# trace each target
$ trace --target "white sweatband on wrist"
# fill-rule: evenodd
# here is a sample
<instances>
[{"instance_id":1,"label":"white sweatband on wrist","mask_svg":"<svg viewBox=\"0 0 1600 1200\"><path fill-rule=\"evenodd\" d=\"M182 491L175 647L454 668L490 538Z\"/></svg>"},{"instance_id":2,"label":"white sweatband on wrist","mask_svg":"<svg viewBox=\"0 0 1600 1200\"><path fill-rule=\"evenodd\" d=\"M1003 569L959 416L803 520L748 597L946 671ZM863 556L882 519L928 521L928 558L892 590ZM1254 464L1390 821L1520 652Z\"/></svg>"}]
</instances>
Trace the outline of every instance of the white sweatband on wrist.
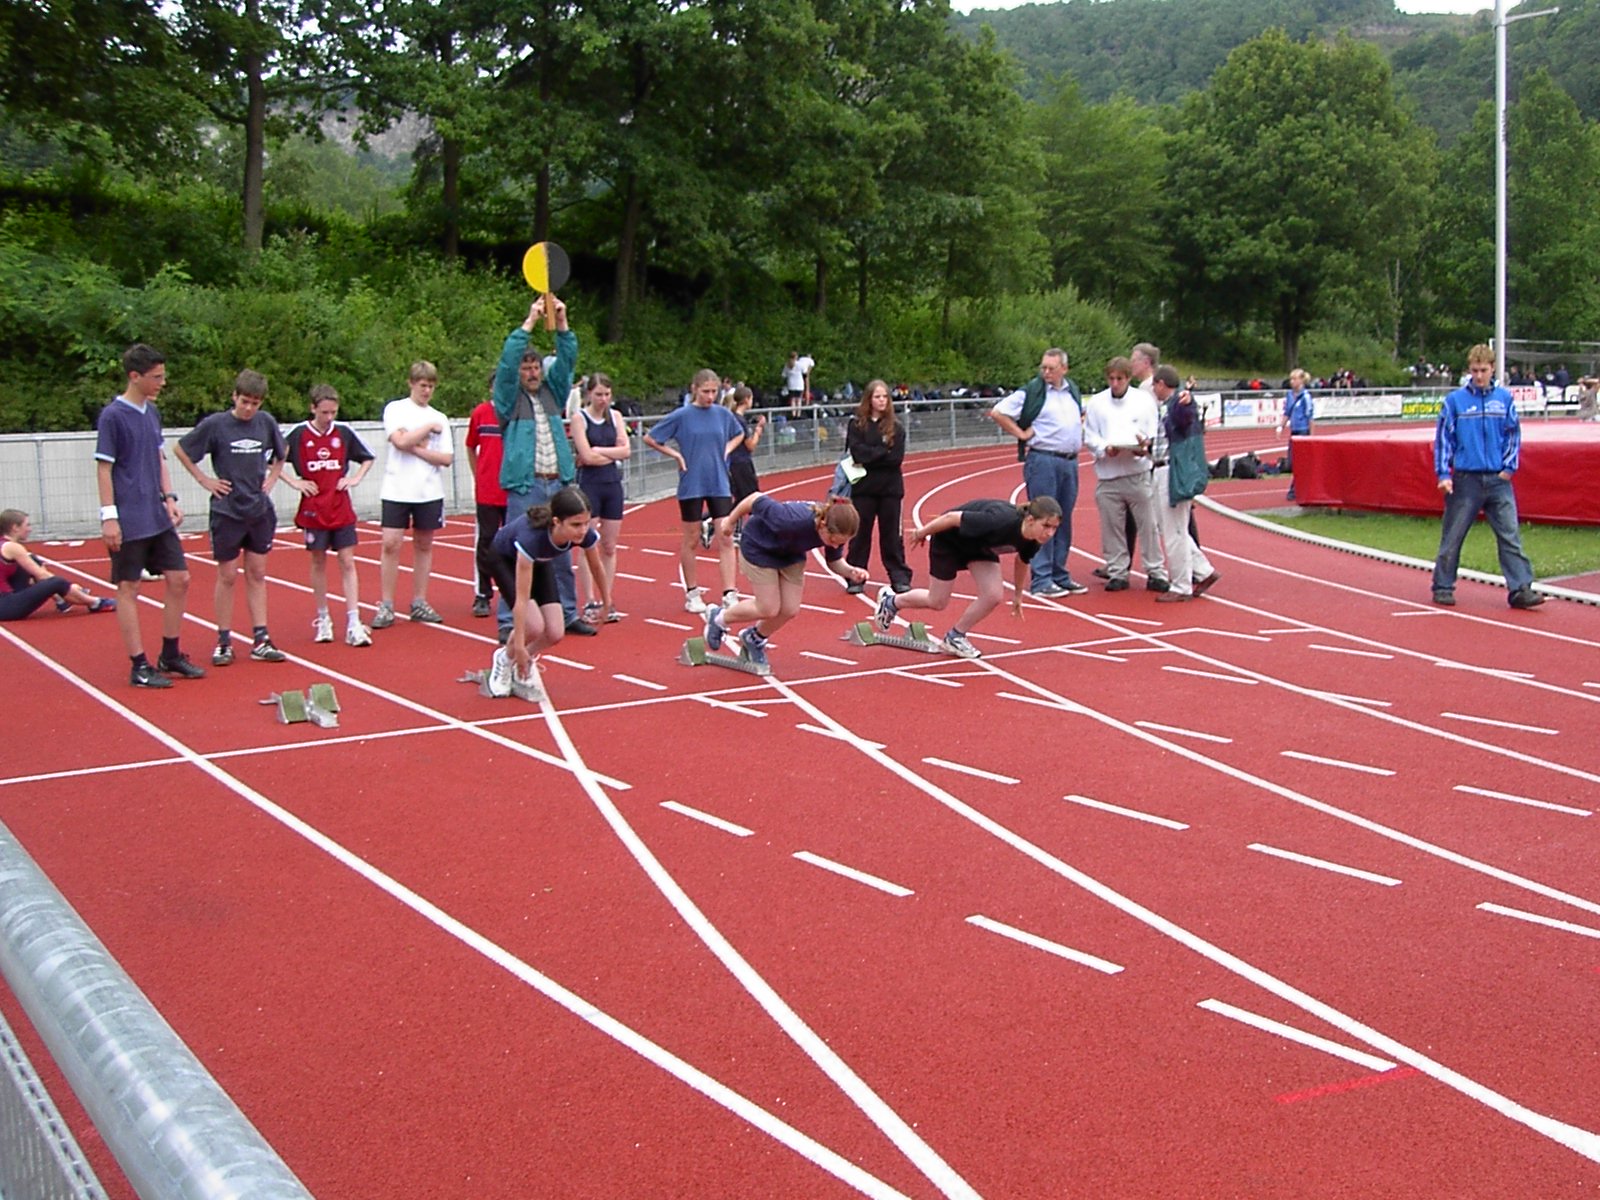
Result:
<instances>
[{"instance_id":1,"label":"white sweatband on wrist","mask_svg":"<svg viewBox=\"0 0 1600 1200\"><path fill-rule=\"evenodd\" d=\"M99 510L100 519L102 523L109 520L117 520L119 516L117 505L102 505Z\"/></svg>"}]
</instances>

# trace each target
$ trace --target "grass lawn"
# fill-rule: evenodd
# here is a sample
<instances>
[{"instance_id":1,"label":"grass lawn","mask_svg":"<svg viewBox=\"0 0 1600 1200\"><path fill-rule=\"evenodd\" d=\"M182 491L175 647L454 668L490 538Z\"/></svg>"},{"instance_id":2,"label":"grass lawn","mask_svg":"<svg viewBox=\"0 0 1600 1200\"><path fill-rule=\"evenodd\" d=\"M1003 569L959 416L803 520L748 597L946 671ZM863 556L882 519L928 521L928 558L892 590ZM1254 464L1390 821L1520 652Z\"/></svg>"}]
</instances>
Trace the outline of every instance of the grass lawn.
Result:
<instances>
[{"instance_id":1,"label":"grass lawn","mask_svg":"<svg viewBox=\"0 0 1600 1200\"><path fill-rule=\"evenodd\" d=\"M1347 511L1337 513L1317 511L1295 516L1261 513L1257 515L1285 526L1332 539L1427 560L1437 557L1440 519ZM1521 539L1539 580L1600 571L1600 527L1538 525L1525 523L1521 527ZM1461 556L1461 567L1499 575L1494 538L1486 523L1480 520L1468 535Z\"/></svg>"}]
</instances>

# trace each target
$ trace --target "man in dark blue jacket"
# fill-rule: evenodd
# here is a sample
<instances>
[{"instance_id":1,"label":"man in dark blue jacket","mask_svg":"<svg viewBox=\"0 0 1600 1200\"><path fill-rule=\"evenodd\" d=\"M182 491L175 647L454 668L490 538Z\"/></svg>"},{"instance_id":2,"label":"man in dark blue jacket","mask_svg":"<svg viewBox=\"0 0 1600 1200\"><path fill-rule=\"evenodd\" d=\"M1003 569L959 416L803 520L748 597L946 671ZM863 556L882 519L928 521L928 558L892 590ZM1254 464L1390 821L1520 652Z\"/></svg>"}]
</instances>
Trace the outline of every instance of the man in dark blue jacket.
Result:
<instances>
[{"instance_id":1,"label":"man in dark blue jacket","mask_svg":"<svg viewBox=\"0 0 1600 1200\"><path fill-rule=\"evenodd\" d=\"M1544 597L1532 590L1533 570L1520 542L1517 511L1511 479L1519 464L1520 426L1510 392L1494 382L1495 357L1489 346L1479 344L1468 352L1469 383L1446 396L1439 415L1434 444L1436 478L1445 498L1440 546L1432 578L1433 603L1445 606L1455 605L1454 590L1462 544L1479 513L1484 513L1496 539L1499 559L1513 608L1530 609L1544 603Z\"/></svg>"}]
</instances>

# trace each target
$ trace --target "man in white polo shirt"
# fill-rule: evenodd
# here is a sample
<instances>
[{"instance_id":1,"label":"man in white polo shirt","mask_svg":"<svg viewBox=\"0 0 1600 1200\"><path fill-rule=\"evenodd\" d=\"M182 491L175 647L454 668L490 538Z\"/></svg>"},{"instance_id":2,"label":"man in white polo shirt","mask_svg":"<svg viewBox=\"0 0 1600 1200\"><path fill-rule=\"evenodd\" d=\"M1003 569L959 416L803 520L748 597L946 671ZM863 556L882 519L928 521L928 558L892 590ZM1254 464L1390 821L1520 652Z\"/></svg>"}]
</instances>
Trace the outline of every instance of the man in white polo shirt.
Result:
<instances>
[{"instance_id":1,"label":"man in white polo shirt","mask_svg":"<svg viewBox=\"0 0 1600 1200\"><path fill-rule=\"evenodd\" d=\"M1135 524L1149 591L1169 591L1156 524L1151 459L1158 418L1156 403L1150 392L1130 387L1132 364L1127 357L1113 357L1106 366L1107 389L1092 396L1085 407L1084 441L1094 458L1097 480L1096 501L1101 521L1102 545L1108 576L1106 591L1127 590L1131 556L1124 525L1125 517L1131 515Z\"/></svg>"}]
</instances>

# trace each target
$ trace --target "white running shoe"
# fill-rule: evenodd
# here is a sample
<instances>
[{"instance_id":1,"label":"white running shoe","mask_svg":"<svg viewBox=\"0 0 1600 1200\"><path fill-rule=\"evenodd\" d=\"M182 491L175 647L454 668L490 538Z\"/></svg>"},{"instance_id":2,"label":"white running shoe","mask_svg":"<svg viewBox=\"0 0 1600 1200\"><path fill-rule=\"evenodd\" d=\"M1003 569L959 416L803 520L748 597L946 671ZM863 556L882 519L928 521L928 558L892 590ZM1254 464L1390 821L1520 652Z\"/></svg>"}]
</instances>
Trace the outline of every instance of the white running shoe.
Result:
<instances>
[{"instance_id":1,"label":"white running shoe","mask_svg":"<svg viewBox=\"0 0 1600 1200\"><path fill-rule=\"evenodd\" d=\"M317 643L331 643L334 639L333 625L330 614L324 612L317 615L313 621L313 640Z\"/></svg>"},{"instance_id":2,"label":"white running shoe","mask_svg":"<svg viewBox=\"0 0 1600 1200\"><path fill-rule=\"evenodd\" d=\"M706 604L700 588L686 589L684 605L686 611L697 615L706 613Z\"/></svg>"},{"instance_id":3,"label":"white running shoe","mask_svg":"<svg viewBox=\"0 0 1600 1200\"><path fill-rule=\"evenodd\" d=\"M349 623L345 637L346 644L353 647L367 647L372 645L372 637L369 629L358 621Z\"/></svg>"},{"instance_id":4,"label":"white running shoe","mask_svg":"<svg viewBox=\"0 0 1600 1200\"><path fill-rule=\"evenodd\" d=\"M967 636L960 631L952 628L943 637L942 644L946 651L956 656L967 659L975 659L981 657L981 652L968 640Z\"/></svg>"},{"instance_id":5,"label":"white running shoe","mask_svg":"<svg viewBox=\"0 0 1600 1200\"><path fill-rule=\"evenodd\" d=\"M514 667L508 650L504 647L499 647L494 653L490 670L487 679L487 686L491 697L504 698L511 695L514 676Z\"/></svg>"}]
</instances>

